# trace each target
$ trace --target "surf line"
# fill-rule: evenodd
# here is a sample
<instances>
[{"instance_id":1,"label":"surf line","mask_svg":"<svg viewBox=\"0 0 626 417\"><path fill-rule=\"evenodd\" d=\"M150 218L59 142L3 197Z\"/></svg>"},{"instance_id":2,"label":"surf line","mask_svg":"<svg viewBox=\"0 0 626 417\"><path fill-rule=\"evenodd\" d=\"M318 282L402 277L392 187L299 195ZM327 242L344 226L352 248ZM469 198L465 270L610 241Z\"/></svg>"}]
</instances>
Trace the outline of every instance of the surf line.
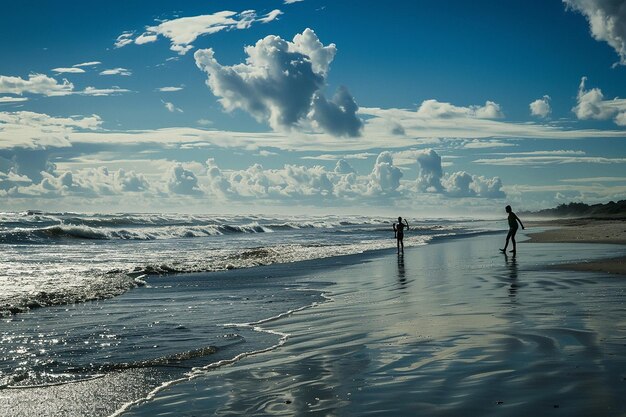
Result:
<instances>
[{"instance_id":1,"label":"surf line","mask_svg":"<svg viewBox=\"0 0 626 417\"><path fill-rule=\"evenodd\" d=\"M290 336L290 334L261 327L261 325L278 320L304 310L316 307L327 302L334 302L333 298L329 296L322 290L303 288L295 290L304 291L320 291L320 296L324 300L321 302L314 302L310 304L278 314L278 315L257 321L248 323L228 323L221 325L225 328L241 327L250 329L254 331L280 336L278 343L267 348L255 351L243 352L236 356L230 359L226 359L211 363L205 366L194 368L183 377L163 383L152 390L145 397L124 404L117 410L107 417L118 417L128 410L132 407L152 400L159 392L169 387L182 382L186 382L206 375L207 371L235 363L242 359L247 357L272 351L284 345Z\"/></svg>"}]
</instances>

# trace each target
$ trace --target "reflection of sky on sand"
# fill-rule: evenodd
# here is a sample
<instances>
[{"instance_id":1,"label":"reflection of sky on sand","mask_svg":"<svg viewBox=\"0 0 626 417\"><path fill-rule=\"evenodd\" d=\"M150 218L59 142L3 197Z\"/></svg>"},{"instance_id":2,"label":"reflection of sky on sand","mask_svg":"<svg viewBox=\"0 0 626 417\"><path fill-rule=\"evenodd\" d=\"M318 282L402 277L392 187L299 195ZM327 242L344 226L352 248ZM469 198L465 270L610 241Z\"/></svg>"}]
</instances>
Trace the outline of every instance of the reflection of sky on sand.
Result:
<instances>
[{"instance_id":1,"label":"reflection of sky on sand","mask_svg":"<svg viewBox=\"0 0 626 417\"><path fill-rule=\"evenodd\" d=\"M508 415L605 415L606 410L625 413L622 378L626 371L626 358L623 351L626 329L623 325L623 283L613 277L545 269L542 265L588 257L602 256L615 248L603 245L590 246L521 244L516 259L497 253L498 238L484 237L445 242L407 251L401 260L394 254L328 273L323 279L338 281L331 289L334 301L272 323L270 327L292 334L287 344L275 352L250 358L230 368L221 368L193 381L172 387L147 405L134 410L130 415L148 415L184 403L191 413L202 410L220 413L299 414L314 412L322 414L359 415L367 414L484 415L503 411Z\"/></svg>"}]
</instances>

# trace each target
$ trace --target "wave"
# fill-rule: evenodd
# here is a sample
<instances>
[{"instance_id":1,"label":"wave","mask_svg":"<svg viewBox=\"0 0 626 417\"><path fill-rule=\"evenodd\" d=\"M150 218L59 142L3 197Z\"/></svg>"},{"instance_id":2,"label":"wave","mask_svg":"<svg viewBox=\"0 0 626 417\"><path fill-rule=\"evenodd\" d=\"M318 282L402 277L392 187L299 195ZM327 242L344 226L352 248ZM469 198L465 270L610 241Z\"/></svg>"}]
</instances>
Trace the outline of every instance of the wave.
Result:
<instances>
[{"instance_id":1,"label":"wave","mask_svg":"<svg viewBox=\"0 0 626 417\"><path fill-rule=\"evenodd\" d=\"M264 226L253 223L242 225L216 225L175 227L171 226L146 229L117 229L79 225L69 225L65 224L49 226L38 228L17 228L0 230L0 244L41 243L51 240L78 239L87 240L147 240L200 237L242 233L270 233L274 231L271 227Z\"/></svg>"},{"instance_id":2,"label":"wave","mask_svg":"<svg viewBox=\"0 0 626 417\"><path fill-rule=\"evenodd\" d=\"M82 240L146 240L188 238L226 235L231 234L264 233L308 229L326 229L331 230L341 228L367 227L383 223L379 220L363 218L346 219L332 218L294 219L288 220L255 216L234 216L230 218L215 216L167 215L134 215L129 214L111 215L81 215L73 213L0 213L0 244L15 244L44 243L52 241L77 239Z\"/></svg>"}]
</instances>

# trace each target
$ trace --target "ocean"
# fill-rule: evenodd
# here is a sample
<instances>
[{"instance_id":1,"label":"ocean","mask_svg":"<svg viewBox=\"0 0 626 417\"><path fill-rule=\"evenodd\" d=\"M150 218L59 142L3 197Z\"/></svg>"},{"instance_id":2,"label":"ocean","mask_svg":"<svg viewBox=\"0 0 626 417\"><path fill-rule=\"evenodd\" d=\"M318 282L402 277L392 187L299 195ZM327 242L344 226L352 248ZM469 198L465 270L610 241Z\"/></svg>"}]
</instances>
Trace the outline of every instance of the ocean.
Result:
<instances>
[{"instance_id":1,"label":"ocean","mask_svg":"<svg viewBox=\"0 0 626 417\"><path fill-rule=\"evenodd\" d=\"M222 365L252 354L276 348L284 343L288 335L262 329L262 324L298 310L326 302L325 289L333 283L315 277L315 268L329 268L355 256L373 256L396 249L390 218L358 216L279 217L275 216L215 216L160 214L93 214L36 212L0 213L0 313L3 319L0 326L0 390L54 387L74 383L101 380L108 392L124 391L113 398L100 397L104 415L111 414L125 404L139 400L165 384L187 378L196 371ZM405 247L424 246L437 239L488 233L503 226L492 221L431 219L417 221L409 219L412 228L405 235ZM133 389L114 379L133 373Z\"/></svg>"}]
</instances>

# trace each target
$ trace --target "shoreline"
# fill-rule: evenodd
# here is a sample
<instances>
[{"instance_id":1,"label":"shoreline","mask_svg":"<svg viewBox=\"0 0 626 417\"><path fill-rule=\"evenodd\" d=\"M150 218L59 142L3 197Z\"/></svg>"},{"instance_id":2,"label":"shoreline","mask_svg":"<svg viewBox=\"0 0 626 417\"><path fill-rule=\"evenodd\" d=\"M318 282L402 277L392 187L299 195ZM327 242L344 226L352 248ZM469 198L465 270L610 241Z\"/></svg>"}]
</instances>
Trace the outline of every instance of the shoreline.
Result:
<instances>
[{"instance_id":1,"label":"shoreline","mask_svg":"<svg viewBox=\"0 0 626 417\"><path fill-rule=\"evenodd\" d=\"M626 246L626 221L622 220L598 219L582 219L533 220L527 221L527 225L549 228L543 231L534 233L527 233L529 243L571 243L612 244ZM566 270L609 273L608 274L626 275L626 256L610 257L606 259L559 264L556 268Z\"/></svg>"}]
</instances>

